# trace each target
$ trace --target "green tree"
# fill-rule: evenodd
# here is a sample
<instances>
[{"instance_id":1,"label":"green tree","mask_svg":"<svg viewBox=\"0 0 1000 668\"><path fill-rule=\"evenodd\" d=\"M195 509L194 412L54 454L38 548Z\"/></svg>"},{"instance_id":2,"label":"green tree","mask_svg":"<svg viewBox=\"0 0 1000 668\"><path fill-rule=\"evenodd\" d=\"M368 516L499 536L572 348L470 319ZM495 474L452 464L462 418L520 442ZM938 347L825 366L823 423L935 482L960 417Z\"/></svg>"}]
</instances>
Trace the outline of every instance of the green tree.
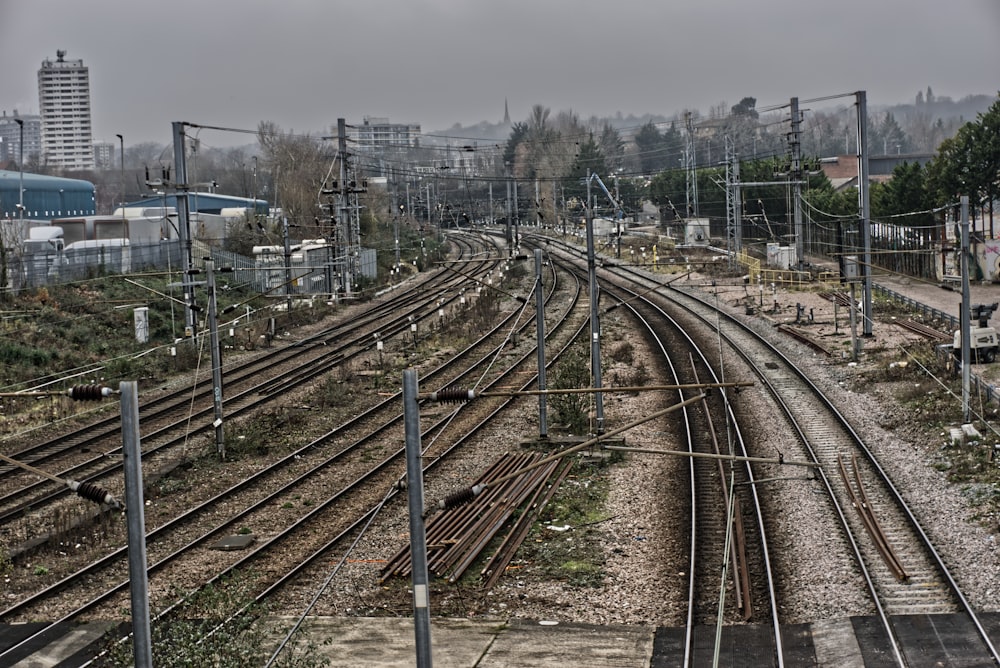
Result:
<instances>
[{"instance_id":1,"label":"green tree","mask_svg":"<svg viewBox=\"0 0 1000 668\"><path fill-rule=\"evenodd\" d=\"M924 168L918 163L909 163L905 162L894 167L892 179L884 184L873 184L870 192L872 213L874 217L892 216L897 218L894 222L914 226L933 224L933 216L926 211L933 207L927 189L927 180Z\"/></svg>"},{"instance_id":2,"label":"green tree","mask_svg":"<svg viewBox=\"0 0 1000 668\"><path fill-rule=\"evenodd\" d=\"M625 145L619 133L609 122L605 121L601 127L598 142L599 148L610 166L616 168L621 167L624 154Z\"/></svg>"},{"instance_id":3,"label":"green tree","mask_svg":"<svg viewBox=\"0 0 1000 668\"><path fill-rule=\"evenodd\" d=\"M755 108L756 102L756 98L752 97L744 97L739 103L731 108L731 114L734 116L744 116L754 119L758 119L758 113Z\"/></svg>"},{"instance_id":4,"label":"green tree","mask_svg":"<svg viewBox=\"0 0 1000 668\"><path fill-rule=\"evenodd\" d=\"M663 136L652 121L641 126L634 139L637 149L641 171L645 174L654 174L664 168L664 164L662 152L663 148Z\"/></svg>"},{"instance_id":5,"label":"green tree","mask_svg":"<svg viewBox=\"0 0 1000 668\"><path fill-rule=\"evenodd\" d=\"M504 146L503 158L505 165L512 166L516 157L518 148L528 137L528 124L521 122L517 122L512 125L510 136Z\"/></svg>"},{"instance_id":6,"label":"green tree","mask_svg":"<svg viewBox=\"0 0 1000 668\"><path fill-rule=\"evenodd\" d=\"M565 190L567 197L572 196L585 201L587 189L586 180L589 174L598 174L607 186L609 181L605 157L591 133L587 139L579 144L578 151L574 160L566 176L566 183ZM594 198L603 197L603 193L594 193Z\"/></svg>"},{"instance_id":7,"label":"green tree","mask_svg":"<svg viewBox=\"0 0 1000 668\"><path fill-rule=\"evenodd\" d=\"M994 202L1000 194L1000 97L986 113L980 113L975 121L964 124L954 136L941 142L936 156L927 167L927 186L933 198L933 203L940 206L949 205L957 206L960 196L965 195L969 196L973 219L986 217L984 212L977 216L977 211L988 212L990 221L994 212Z\"/></svg>"}]
</instances>

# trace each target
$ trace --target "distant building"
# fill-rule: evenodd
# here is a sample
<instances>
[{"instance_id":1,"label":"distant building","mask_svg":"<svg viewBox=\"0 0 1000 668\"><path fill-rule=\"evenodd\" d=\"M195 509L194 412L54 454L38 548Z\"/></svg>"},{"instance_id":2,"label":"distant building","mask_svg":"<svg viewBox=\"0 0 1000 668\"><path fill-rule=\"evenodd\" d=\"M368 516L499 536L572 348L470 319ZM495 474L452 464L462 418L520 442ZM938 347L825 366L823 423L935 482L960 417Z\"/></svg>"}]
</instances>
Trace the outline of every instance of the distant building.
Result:
<instances>
[{"instance_id":1,"label":"distant building","mask_svg":"<svg viewBox=\"0 0 1000 668\"><path fill-rule=\"evenodd\" d=\"M18 191L23 182L24 220L46 221L56 217L90 215L95 215L95 187L93 183L81 180L19 172L0 170L0 220L18 220L22 217L19 208L22 198Z\"/></svg>"},{"instance_id":2,"label":"distant building","mask_svg":"<svg viewBox=\"0 0 1000 668\"><path fill-rule=\"evenodd\" d=\"M390 123L388 118L372 117L365 116L362 125L353 127L353 138L359 152L373 153L388 148L400 148L415 147L419 145L420 125L408 124Z\"/></svg>"},{"instance_id":3,"label":"distant building","mask_svg":"<svg viewBox=\"0 0 1000 668\"><path fill-rule=\"evenodd\" d=\"M32 162L36 163L40 162L41 150L41 117L36 115L21 116L15 109L12 115L8 116L5 109L0 117L0 163L19 163L21 156L21 128L15 119L23 120L23 131L24 145L23 158L26 163Z\"/></svg>"},{"instance_id":4,"label":"distant building","mask_svg":"<svg viewBox=\"0 0 1000 668\"><path fill-rule=\"evenodd\" d=\"M93 156L96 168L101 169L108 169L114 167L120 167L119 160L117 153L117 145L109 142L95 142L93 145Z\"/></svg>"},{"instance_id":5,"label":"distant building","mask_svg":"<svg viewBox=\"0 0 1000 668\"><path fill-rule=\"evenodd\" d=\"M891 180L895 168L902 163L926 165L934 158L934 154L928 153L912 153L910 154L896 154L869 156L869 181L883 183ZM836 191L851 187L857 187L858 167L858 155L847 154L829 158L823 158L820 162L820 168L830 181Z\"/></svg>"},{"instance_id":6,"label":"distant building","mask_svg":"<svg viewBox=\"0 0 1000 668\"><path fill-rule=\"evenodd\" d=\"M92 136L89 70L81 60L65 60L65 51L59 50L55 61L45 59L38 74L39 108L41 119L41 135L43 156L48 165L68 169L93 169L95 165L92 143Z\"/></svg>"}]
</instances>

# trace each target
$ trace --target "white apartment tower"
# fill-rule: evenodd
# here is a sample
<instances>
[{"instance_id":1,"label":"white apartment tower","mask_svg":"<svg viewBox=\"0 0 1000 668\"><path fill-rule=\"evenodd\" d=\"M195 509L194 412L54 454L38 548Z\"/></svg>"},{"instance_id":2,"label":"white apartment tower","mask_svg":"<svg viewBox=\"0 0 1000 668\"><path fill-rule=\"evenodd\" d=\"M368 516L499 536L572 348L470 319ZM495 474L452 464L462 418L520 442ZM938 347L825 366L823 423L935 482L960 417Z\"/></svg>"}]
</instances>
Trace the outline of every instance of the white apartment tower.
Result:
<instances>
[{"instance_id":1,"label":"white apartment tower","mask_svg":"<svg viewBox=\"0 0 1000 668\"><path fill-rule=\"evenodd\" d=\"M58 50L56 61L44 60L38 74L39 106L43 159L48 165L68 169L93 169L95 165L92 142L89 72L81 60L64 60L66 51Z\"/></svg>"}]
</instances>

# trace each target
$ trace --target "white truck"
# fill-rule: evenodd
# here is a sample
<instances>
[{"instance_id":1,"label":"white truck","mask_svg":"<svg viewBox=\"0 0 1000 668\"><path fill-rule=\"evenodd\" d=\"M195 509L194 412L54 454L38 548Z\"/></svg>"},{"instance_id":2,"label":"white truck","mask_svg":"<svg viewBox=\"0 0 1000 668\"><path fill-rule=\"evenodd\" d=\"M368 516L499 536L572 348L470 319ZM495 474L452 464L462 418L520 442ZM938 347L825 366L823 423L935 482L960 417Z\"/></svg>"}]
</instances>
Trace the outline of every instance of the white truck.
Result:
<instances>
[{"instance_id":1,"label":"white truck","mask_svg":"<svg viewBox=\"0 0 1000 668\"><path fill-rule=\"evenodd\" d=\"M990 305L972 305L970 309L970 320L978 321L970 326L970 338L969 343L972 363L992 363L996 358L1000 344L1000 337L994 327L988 326L989 318L998 306L998 302ZM962 354L962 345L961 330L956 330L953 336L953 351L956 358L960 359Z\"/></svg>"}]
</instances>

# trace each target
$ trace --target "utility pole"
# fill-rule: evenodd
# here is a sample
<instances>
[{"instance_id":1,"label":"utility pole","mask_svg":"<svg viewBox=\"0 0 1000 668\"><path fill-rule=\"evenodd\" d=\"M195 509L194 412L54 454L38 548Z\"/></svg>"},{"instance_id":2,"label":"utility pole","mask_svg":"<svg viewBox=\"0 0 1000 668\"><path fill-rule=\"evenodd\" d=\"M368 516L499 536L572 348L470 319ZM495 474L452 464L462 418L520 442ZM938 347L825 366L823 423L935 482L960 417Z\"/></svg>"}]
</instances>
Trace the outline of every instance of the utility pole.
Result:
<instances>
[{"instance_id":1,"label":"utility pole","mask_svg":"<svg viewBox=\"0 0 1000 668\"><path fill-rule=\"evenodd\" d=\"M506 183L507 192L506 193L506 214L505 237L508 248L508 256L513 255L512 226L511 186L511 178L508 176Z\"/></svg>"},{"instance_id":2,"label":"utility pole","mask_svg":"<svg viewBox=\"0 0 1000 668\"><path fill-rule=\"evenodd\" d=\"M337 221L337 226L344 228L344 245L341 250L342 254L341 268L342 286L347 296L351 295L353 280L351 260L351 255L353 248L350 230L351 224L349 214L346 127L346 121L342 118L338 118L338 153L340 157L339 203Z\"/></svg>"},{"instance_id":3,"label":"utility pole","mask_svg":"<svg viewBox=\"0 0 1000 668\"><path fill-rule=\"evenodd\" d=\"M621 255L621 242L622 234L621 227L624 214L623 210L619 204L615 213L616 227L616 259L620 259ZM614 179L615 201L620 203L619 182L619 176L617 170L614 174Z\"/></svg>"},{"instance_id":4,"label":"utility pole","mask_svg":"<svg viewBox=\"0 0 1000 668\"><path fill-rule=\"evenodd\" d=\"M221 355L218 331L215 275L214 260L205 260L205 269L207 278L206 285L208 292L208 305L207 324L209 328L212 366L214 412L215 419L213 425L215 430L216 446L221 460L225 461L225 448L223 432L223 392L221 362Z\"/></svg>"},{"instance_id":5,"label":"utility pole","mask_svg":"<svg viewBox=\"0 0 1000 668\"><path fill-rule=\"evenodd\" d=\"M692 120L690 112L685 112L685 124L687 135L687 148L685 152L686 186L687 208L686 217L699 217L699 211L696 160L696 148Z\"/></svg>"},{"instance_id":6,"label":"utility pole","mask_svg":"<svg viewBox=\"0 0 1000 668\"><path fill-rule=\"evenodd\" d=\"M790 177L792 181L793 193L793 213L796 255L797 267L802 270L804 262L804 236L801 203L801 182L802 178L800 128L801 120L799 108L799 100L796 96L790 99L791 115L791 131L788 137L788 141L791 153L791 169Z\"/></svg>"},{"instance_id":7,"label":"utility pole","mask_svg":"<svg viewBox=\"0 0 1000 668\"><path fill-rule=\"evenodd\" d=\"M519 216L518 203L517 182L514 178L513 185L514 229L513 240L513 244L511 248L511 256L515 255L519 242Z\"/></svg>"},{"instance_id":8,"label":"utility pole","mask_svg":"<svg viewBox=\"0 0 1000 668\"><path fill-rule=\"evenodd\" d=\"M291 314L292 306L292 292L293 288L292 283L291 253L289 233L289 228L287 216L283 215L282 217L284 261L285 287L286 303L287 313Z\"/></svg>"},{"instance_id":9,"label":"utility pole","mask_svg":"<svg viewBox=\"0 0 1000 668\"><path fill-rule=\"evenodd\" d=\"M557 185L554 179L553 181L552 186L552 206L553 212L552 229L557 229L559 217L558 214ZM563 234L565 234L565 227L563 227Z\"/></svg>"},{"instance_id":10,"label":"utility pole","mask_svg":"<svg viewBox=\"0 0 1000 668\"><path fill-rule=\"evenodd\" d=\"M858 183L861 235L863 247L863 260L861 268L863 279L863 297L862 332L864 337L871 337L873 317L872 308L871 242L870 217L868 148L867 147L867 107L865 90L856 92L858 135Z\"/></svg>"},{"instance_id":11,"label":"utility pole","mask_svg":"<svg viewBox=\"0 0 1000 668\"><path fill-rule=\"evenodd\" d=\"M740 178L740 164L738 155L730 137L728 135L725 140L726 153L727 185L726 191L727 203L727 250L731 252L731 256L735 261L735 255L742 252L742 198Z\"/></svg>"},{"instance_id":12,"label":"utility pole","mask_svg":"<svg viewBox=\"0 0 1000 668\"><path fill-rule=\"evenodd\" d=\"M418 396L419 386L416 370L408 369L403 371L403 395L406 469L407 473L405 482L408 498L412 593L414 612L414 628L416 652L415 660L417 668L432 668L432 652L429 598L429 575L427 559L426 529L423 517L424 507L423 472L421 458L422 452Z\"/></svg>"},{"instance_id":13,"label":"utility pole","mask_svg":"<svg viewBox=\"0 0 1000 668\"><path fill-rule=\"evenodd\" d=\"M394 238L395 260L392 272L398 278L400 259L399 234L399 224L404 212L404 204L398 204L398 185L397 181L394 177L392 180L393 185L392 192L392 213L394 228ZM394 170L390 169L390 175L394 175Z\"/></svg>"},{"instance_id":14,"label":"utility pole","mask_svg":"<svg viewBox=\"0 0 1000 668\"><path fill-rule=\"evenodd\" d=\"M175 196L178 220L178 232L182 250L182 289L184 294L185 314L185 336L192 339L197 335L197 323L194 311L194 289L191 282L192 256L192 242L190 237L189 216L188 183L186 163L185 133L183 128L188 124L184 122L172 122L175 169Z\"/></svg>"},{"instance_id":15,"label":"utility pole","mask_svg":"<svg viewBox=\"0 0 1000 668\"><path fill-rule=\"evenodd\" d=\"M130 596L133 637L134 665L138 668L152 668L152 647L148 598L148 570L144 516L143 489L137 383L133 381L120 382L123 449L123 468L125 475Z\"/></svg>"},{"instance_id":16,"label":"utility pole","mask_svg":"<svg viewBox=\"0 0 1000 668\"><path fill-rule=\"evenodd\" d=\"M969 270L969 199L967 195L963 195L960 199L961 211L960 266L962 286L962 299L960 311L962 394L962 404L963 424L968 424L970 420L970 400L971 330Z\"/></svg>"},{"instance_id":17,"label":"utility pole","mask_svg":"<svg viewBox=\"0 0 1000 668\"><path fill-rule=\"evenodd\" d=\"M116 134L116 136L120 142L120 168L122 188L121 202L123 226L123 233L124 230L126 218L125 207L126 196L125 194L126 186L124 160L124 138L122 134Z\"/></svg>"},{"instance_id":18,"label":"utility pole","mask_svg":"<svg viewBox=\"0 0 1000 668\"><path fill-rule=\"evenodd\" d=\"M598 308L599 302L599 287L597 282L591 188L592 174L588 168L587 175L586 234L587 248L587 258L590 300L591 361L593 388L602 388L600 349L600 325ZM595 392L596 432L602 435L604 428L603 392Z\"/></svg>"},{"instance_id":19,"label":"utility pole","mask_svg":"<svg viewBox=\"0 0 1000 668\"><path fill-rule=\"evenodd\" d=\"M24 152L23 148L24 140L24 121L20 118L14 118L19 127L19 159L18 163L19 171L19 191L18 206L19 228L18 232L21 236L21 238L25 238L26 234L26 230L24 230L24 203L23 198L24 192L23 181L24 167L23 160ZM6 285L6 275L3 278Z\"/></svg>"},{"instance_id":20,"label":"utility pole","mask_svg":"<svg viewBox=\"0 0 1000 668\"><path fill-rule=\"evenodd\" d=\"M538 378L537 385L539 392L539 439L547 439L547 404L544 392L547 388L545 347L544 299L542 277L543 264L542 249L534 248L535 270L536 316L536 346L538 369Z\"/></svg>"},{"instance_id":21,"label":"utility pole","mask_svg":"<svg viewBox=\"0 0 1000 668\"><path fill-rule=\"evenodd\" d=\"M535 199L536 225L537 229L541 227L541 216L539 182L536 176L534 183L535 189Z\"/></svg>"}]
</instances>

